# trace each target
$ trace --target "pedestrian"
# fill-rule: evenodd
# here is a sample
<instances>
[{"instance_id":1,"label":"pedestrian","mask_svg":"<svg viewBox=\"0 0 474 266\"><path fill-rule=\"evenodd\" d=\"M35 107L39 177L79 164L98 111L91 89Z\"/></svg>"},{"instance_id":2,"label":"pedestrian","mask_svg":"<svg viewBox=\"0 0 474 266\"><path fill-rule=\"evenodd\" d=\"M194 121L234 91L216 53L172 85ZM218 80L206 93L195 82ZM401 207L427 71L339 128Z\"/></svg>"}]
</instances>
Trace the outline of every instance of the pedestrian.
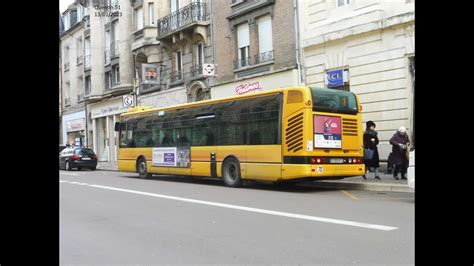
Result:
<instances>
[{"instance_id":1,"label":"pedestrian","mask_svg":"<svg viewBox=\"0 0 474 266\"><path fill-rule=\"evenodd\" d=\"M393 176L398 181L398 172L401 172L401 179L406 179L407 164L408 166L407 159L407 151L409 148L410 143L408 135L406 131L406 128L402 126L392 137L390 140L390 144L392 145L393 161L395 165Z\"/></svg>"},{"instance_id":2,"label":"pedestrian","mask_svg":"<svg viewBox=\"0 0 474 266\"><path fill-rule=\"evenodd\" d=\"M377 145L379 144L378 133L375 129L376 125L373 121L368 121L366 124L366 130L364 133L363 137L364 149L368 149L372 151L372 157L364 159L365 169L366 167L366 173L362 177L366 180L366 176L369 172L370 168L374 168L375 174L375 179L380 180L378 169L379 169L379 155Z\"/></svg>"}]
</instances>

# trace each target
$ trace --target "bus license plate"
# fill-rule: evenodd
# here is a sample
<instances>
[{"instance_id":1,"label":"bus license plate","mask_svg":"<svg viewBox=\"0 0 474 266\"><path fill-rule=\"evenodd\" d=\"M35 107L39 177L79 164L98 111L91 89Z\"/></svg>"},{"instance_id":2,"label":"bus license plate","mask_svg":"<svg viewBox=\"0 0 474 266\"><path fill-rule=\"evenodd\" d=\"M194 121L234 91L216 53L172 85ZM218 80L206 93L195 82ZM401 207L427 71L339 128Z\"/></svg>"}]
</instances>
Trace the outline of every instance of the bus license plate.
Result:
<instances>
[{"instance_id":1,"label":"bus license plate","mask_svg":"<svg viewBox=\"0 0 474 266\"><path fill-rule=\"evenodd\" d=\"M83 160L91 160L91 158L85 157L83 158L81 159Z\"/></svg>"},{"instance_id":2,"label":"bus license plate","mask_svg":"<svg viewBox=\"0 0 474 266\"><path fill-rule=\"evenodd\" d=\"M330 163L344 163L344 159L342 158L331 158L330 161Z\"/></svg>"}]
</instances>

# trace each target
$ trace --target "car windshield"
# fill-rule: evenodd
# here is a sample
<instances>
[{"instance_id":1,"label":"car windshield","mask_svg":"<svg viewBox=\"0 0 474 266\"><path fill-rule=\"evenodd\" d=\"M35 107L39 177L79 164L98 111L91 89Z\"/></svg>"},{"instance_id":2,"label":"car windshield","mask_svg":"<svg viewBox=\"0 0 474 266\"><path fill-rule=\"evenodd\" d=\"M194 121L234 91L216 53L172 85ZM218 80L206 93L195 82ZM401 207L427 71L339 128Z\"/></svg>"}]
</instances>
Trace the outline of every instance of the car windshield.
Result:
<instances>
[{"instance_id":1,"label":"car windshield","mask_svg":"<svg viewBox=\"0 0 474 266\"><path fill-rule=\"evenodd\" d=\"M92 156L94 154L92 150L90 149L76 149L75 152L76 155L81 155L85 156L83 155Z\"/></svg>"}]
</instances>

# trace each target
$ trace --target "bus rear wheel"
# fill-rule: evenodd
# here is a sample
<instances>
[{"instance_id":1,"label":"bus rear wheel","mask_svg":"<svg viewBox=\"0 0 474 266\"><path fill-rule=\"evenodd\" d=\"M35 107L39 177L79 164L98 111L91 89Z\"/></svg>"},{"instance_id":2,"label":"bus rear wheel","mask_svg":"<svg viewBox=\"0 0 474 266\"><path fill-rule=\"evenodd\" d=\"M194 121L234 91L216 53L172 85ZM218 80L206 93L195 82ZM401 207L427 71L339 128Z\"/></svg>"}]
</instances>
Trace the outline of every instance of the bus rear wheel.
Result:
<instances>
[{"instance_id":1,"label":"bus rear wheel","mask_svg":"<svg viewBox=\"0 0 474 266\"><path fill-rule=\"evenodd\" d=\"M137 162L137 171L139 175L140 178L146 179L151 177L153 175L147 172L147 167L146 160L144 158L140 158Z\"/></svg>"},{"instance_id":2,"label":"bus rear wheel","mask_svg":"<svg viewBox=\"0 0 474 266\"><path fill-rule=\"evenodd\" d=\"M222 172L223 180L226 186L233 187L241 187L243 182L242 181L241 176L240 165L237 159L233 158L229 158L225 160L222 168Z\"/></svg>"}]
</instances>

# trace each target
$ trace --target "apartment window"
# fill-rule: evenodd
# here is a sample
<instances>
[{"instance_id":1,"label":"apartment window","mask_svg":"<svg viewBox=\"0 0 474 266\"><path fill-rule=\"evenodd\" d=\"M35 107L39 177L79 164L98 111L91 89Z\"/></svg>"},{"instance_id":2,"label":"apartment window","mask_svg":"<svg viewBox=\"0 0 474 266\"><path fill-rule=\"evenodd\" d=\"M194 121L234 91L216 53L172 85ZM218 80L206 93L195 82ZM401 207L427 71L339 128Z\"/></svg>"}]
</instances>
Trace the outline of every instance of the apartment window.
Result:
<instances>
[{"instance_id":1,"label":"apartment window","mask_svg":"<svg viewBox=\"0 0 474 266\"><path fill-rule=\"evenodd\" d=\"M171 8L171 13L175 12L176 11L180 8L180 5L179 0L170 0Z\"/></svg>"},{"instance_id":2,"label":"apartment window","mask_svg":"<svg viewBox=\"0 0 474 266\"><path fill-rule=\"evenodd\" d=\"M105 88L107 89L111 89L112 87L112 79L111 72L109 71L107 72L105 72Z\"/></svg>"},{"instance_id":3,"label":"apartment window","mask_svg":"<svg viewBox=\"0 0 474 266\"><path fill-rule=\"evenodd\" d=\"M245 25L238 26L237 30L238 46L238 67L242 67L248 65L249 43L249 28L248 24L243 24Z\"/></svg>"},{"instance_id":4,"label":"apartment window","mask_svg":"<svg viewBox=\"0 0 474 266\"><path fill-rule=\"evenodd\" d=\"M109 64L110 63L111 55L110 51L111 43L111 37L110 30L107 30L105 33L105 64Z\"/></svg>"},{"instance_id":5,"label":"apartment window","mask_svg":"<svg viewBox=\"0 0 474 266\"><path fill-rule=\"evenodd\" d=\"M350 0L337 0L337 5L338 7L350 4Z\"/></svg>"},{"instance_id":6,"label":"apartment window","mask_svg":"<svg viewBox=\"0 0 474 266\"><path fill-rule=\"evenodd\" d=\"M116 66L114 66L113 71L114 79L114 83L116 84L120 83L120 69L118 65Z\"/></svg>"},{"instance_id":7,"label":"apartment window","mask_svg":"<svg viewBox=\"0 0 474 266\"><path fill-rule=\"evenodd\" d=\"M85 95L89 95L91 91L91 78L90 76L86 76L85 79Z\"/></svg>"},{"instance_id":8,"label":"apartment window","mask_svg":"<svg viewBox=\"0 0 474 266\"><path fill-rule=\"evenodd\" d=\"M69 68L69 61L70 63L69 56L69 46L66 46L64 50L64 54L63 58L64 62L64 70L68 70Z\"/></svg>"},{"instance_id":9,"label":"apartment window","mask_svg":"<svg viewBox=\"0 0 474 266\"><path fill-rule=\"evenodd\" d=\"M182 55L181 51L178 51L176 54L176 70L180 72L182 69Z\"/></svg>"},{"instance_id":10,"label":"apartment window","mask_svg":"<svg viewBox=\"0 0 474 266\"><path fill-rule=\"evenodd\" d=\"M142 29L143 27L143 8L141 7L137 9L135 9L135 29L138 30Z\"/></svg>"},{"instance_id":11,"label":"apartment window","mask_svg":"<svg viewBox=\"0 0 474 266\"><path fill-rule=\"evenodd\" d=\"M118 56L119 54L119 32L118 21L114 21L112 24L112 34L113 42L112 49L113 51L112 56Z\"/></svg>"},{"instance_id":12,"label":"apartment window","mask_svg":"<svg viewBox=\"0 0 474 266\"><path fill-rule=\"evenodd\" d=\"M260 63L273 60L273 54L272 31L272 21L270 16L265 16L258 19L258 30L259 50L259 54L256 59L256 63Z\"/></svg>"},{"instance_id":13,"label":"apartment window","mask_svg":"<svg viewBox=\"0 0 474 266\"><path fill-rule=\"evenodd\" d=\"M202 65L204 62L204 46L201 42L200 44L198 44L196 48L198 48L195 50L197 50L196 54L197 58L196 59L197 65Z\"/></svg>"},{"instance_id":14,"label":"apartment window","mask_svg":"<svg viewBox=\"0 0 474 266\"><path fill-rule=\"evenodd\" d=\"M149 3L148 6L148 13L149 11L148 15L150 16L148 16L149 20L149 25L153 25L155 24L154 7L154 3Z\"/></svg>"},{"instance_id":15,"label":"apartment window","mask_svg":"<svg viewBox=\"0 0 474 266\"><path fill-rule=\"evenodd\" d=\"M85 46L84 55L84 66L85 68L89 68L91 66L90 55L90 38L85 38L85 43L84 48Z\"/></svg>"}]
</instances>

